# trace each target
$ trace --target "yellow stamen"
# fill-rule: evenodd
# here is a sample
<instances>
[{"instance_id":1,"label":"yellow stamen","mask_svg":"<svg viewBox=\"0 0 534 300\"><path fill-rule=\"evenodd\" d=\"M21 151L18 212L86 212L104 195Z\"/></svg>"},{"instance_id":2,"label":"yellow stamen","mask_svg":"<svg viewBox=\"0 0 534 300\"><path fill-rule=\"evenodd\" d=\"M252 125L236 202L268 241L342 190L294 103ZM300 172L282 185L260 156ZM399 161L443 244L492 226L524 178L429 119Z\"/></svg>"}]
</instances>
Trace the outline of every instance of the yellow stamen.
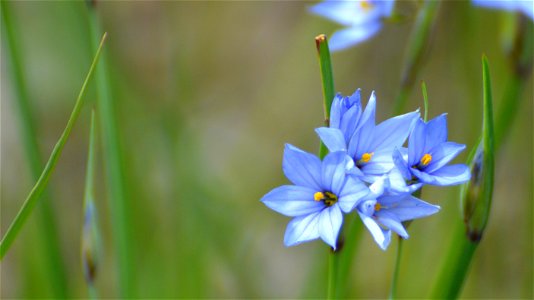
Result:
<instances>
[{"instance_id":1,"label":"yellow stamen","mask_svg":"<svg viewBox=\"0 0 534 300\"><path fill-rule=\"evenodd\" d=\"M368 11L373 8L373 4L371 2L367 0L364 0L359 2L360 4L361 9L365 10L363 11Z\"/></svg>"},{"instance_id":2,"label":"yellow stamen","mask_svg":"<svg viewBox=\"0 0 534 300\"><path fill-rule=\"evenodd\" d=\"M375 211L379 211L382 207L380 203L376 203L374 209Z\"/></svg>"},{"instance_id":3,"label":"yellow stamen","mask_svg":"<svg viewBox=\"0 0 534 300\"><path fill-rule=\"evenodd\" d=\"M431 162L432 158L432 156L431 155L427 153L428 154L423 154L425 155L421 158L420 163L421 166L426 166Z\"/></svg>"},{"instance_id":4,"label":"yellow stamen","mask_svg":"<svg viewBox=\"0 0 534 300\"><path fill-rule=\"evenodd\" d=\"M370 152L372 153L364 153L361 157L361 159L356 163L359 164L368 163L371 159L374 154L374 152Z\"/></svg>"},{"instance_id":5,"label":"yellow stamen","mask_svg":"<svg viewBox=\"0 0 534 300\"><path fill-rule=\"evenodd\" d=\"M325 195L321 192L316 192L314 195L314 200L316 201L320 201L324 199L325 197Z\"/></svg>"}]
</instances>

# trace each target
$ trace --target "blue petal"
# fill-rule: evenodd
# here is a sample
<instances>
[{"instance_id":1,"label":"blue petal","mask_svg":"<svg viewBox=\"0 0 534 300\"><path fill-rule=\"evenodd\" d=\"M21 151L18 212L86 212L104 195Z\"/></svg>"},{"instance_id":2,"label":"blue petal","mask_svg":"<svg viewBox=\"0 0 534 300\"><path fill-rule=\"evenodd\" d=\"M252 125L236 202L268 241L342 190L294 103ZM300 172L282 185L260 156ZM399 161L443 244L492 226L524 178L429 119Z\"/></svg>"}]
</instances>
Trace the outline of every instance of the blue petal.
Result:
<instances>
[{"instance_id":1,"label":"blue petal","mask_svg":"<svg viewBox=\"0 0 534 300\"><path fill-rule=\"evenodd\" d=\"M395 167L392 156L393 155L392 150L378 150L374 152L374 153L370 161L364 164L360 167L363 173L367 175L381 175L385 174Z\"/></svg>"},{"instance_id":2,"label":"blue petal","mask_svg":"<svg viewBox=\"0 0 534 300\"><path fill-rule=\"evenodd\" d=\"M347 213L350 212L359 201L369 194L369 189L362 181L352 177L348 175L344 186L338 197L338 204L343 212Z\"/></svg>"},{"instance_id":3,"label":"blue petal","mask_svg":"<svg viewBox=\"0 0 534 300\"><path fill-rule=\"evenodd\" d=\"M408 149L408 167L418 164L420 159L424 155L426 139L426 125L422 119L417 119L413 129L409 136Z\"/></svg>"},{"instance_id":4,"label":"blue petal","mask_svg":"<svg viewBox=\"0 0 534 300\"><path fill-rule=\"evenodd\" d=\"M358 124L361 116L362 111L361 104L357 104L352 106L346 111L342 117L342 120L339 128L342 131L346 141L349 141L352 136L356 130Z\"/></svg>"},{"instance_id":5,"label":"blue petal","mask_svg":"<svg viewBox=\"0 0 534 300\"><path fill-rule=\"evenodd\" d=\"M350 107L355 106L355 105L360 107L361 109L361 89L358 88L348 99L349 105Z\"/></svg>"},{"instance_id":6,"label":"blue petal","mask_svg":"<svg viewBox=\"0 0 534 300\"><path fill-rule=\"evenodd\" d=\"M286 144L283 160L283 170L285 175L290 181L296 185L309 187L317 191L321 191L321 162L317 156L305 152L289 144Z\"/></svg>"},{"instance_id":7,"label":"blue petal","mask_svg":"<svg viewBox=\"0 0 534 300\"><path fill-rule=\"evenodd\" d=\"M289 185L281 186L274 189L265 195L261 200L266 206L284 215L292 217L305 215L319 211L323 209L326 205L321 201L314 201L314 193L318 191L307 187Z\"/></svg>"},{"instance_id":8,"label":"blue petal","mask_svg":"<svg viewBox=\"0 0 534 300\"><path fill-rule=\"evenodd\" d=\"M322 163L322 172L321 170L322 177L321 179L323 190L331 191L338 196L345 182L346 172L348 164L352 163L351 159L347 156L345 152L340 151L338 152L332 152L327 155L324 159Z\"/></svg>"},{"instance_id":9,"label":"blue petal","mask_svg":"<svg viewBox=\"0 0 534 300\"><path fill-rule=\"evenodd\" d=\"M376 150L374 151L383 150L392 150L397 147L401 147L404 143L414 125L416 120L418 119L420 115L418 111L413 112L391 118L383 122L376 126L374 139L371 148Z\"/></svg>"},{"instance_id":10,"label":"blue petal","mask_svg":"<svg viewBox=\"0 0 534 300\"><path fill-rule=\"evenodd\" d=\"M388 193L393 194L410 194L422 187L423 183L418 183L410 185L407 185L405 180L402 174L398 168L393 168L388 174L389 183L388 188ZM411 176L411 174L408 175Z\"/></svg>"},{"instance_id":11,"label":"blue petal","mask_svg":"<svg viewBox=\"0 0 534 300\"><path fill-rule=\"evenodd\" d=\"M395 232L399 235L405 239L407 239L409 236L398 217L394 214L385 209L379 211L375 213L376 218L377 216L377 221L381 223L381 224Z\"/></svg>"},{"instance_id":12,"label":"blue petal","mask_svg":"<svg viewBox=\"0 0 534 300\"><path fill-rule=\"evenodd\" d=\"M358 12L359 6L357 2L353 1L323 1L309 8L310 12L321 16L329 19L335 22L348 26L352 25L355 21L356 13Z\"/></svg>"},{"instance_id":13,"label":"blue petal","mask_svg":"<svg viewBox=\"0 0 534 300\"><path fill-rule=\"evenodd\" d=\"M374 138L375 122L376 102L376 98L374 90L371 95L368 103L358 123L358 126L356 130L350 140L348 150L349 155L353 156L356 161L360 159L361 155L367 152L371 152L373 151L370 147L372 142Z\"/></svg>"},{"instance_id":14,"label":"blue petal","mask_svg":"<svg viewBox=\"0 0 534 300\"><path fill-rule=\"evenodd\" d=\"M340 128L342 114L344 113L344 109L343 99L344 97L340 94L338 92L334 98L331 106L330 117L330 127L335 128Z\"/></svg>"},{"instance_id":15,"label":"blue petal","mask_svg":"<svg viewBox=\"0 0 534 300\"><path fill-rule=\"evenodd\" d=\"M346 142L342 132L338 129L334 128L321 127L321 128L314 129L319 136L322 142L323 142L330 152L343 151L347 150Z\"/></svg>"},{"instance_id":16,"label":"blue petal","mask_svg":"<svg viewBox=\"0 0 534 300\"><path fill-rule=\"evenodd\" d=\"M469 169L466 165L460 164L456 164L458 165L445 166L431 174L412 168L410 170L421 182L434 185L442 186L455 185L463 183L470 179L470 174Z\"/></svg>"},{"instance_id":17,"label":"blue petal","mask_svg":"<svg viewBox=\"0 0 534 300\"><path fill-rule=\"evenodd\" d=\"M360 216L363 222L368 229L372 235L375 241L379 246L382 250L386 250L390 242L391 238L391 231L387 230L383 230L373 219L363 214L359 213Z\"/></svg>"},{"instance_id":18,"label":"blue petal","mask_svg":"<svg viewBox=\"0 0 534 300\"><path fill-rule=\"evenodd\" d=\"M500 9L507 11L519 11L525 14L533 20L534 20L534 9L532 1L512 1L508 0L508 1L504 0L500 1L492 0L493 1L485 0L472 0L475 5L487 7L487 8Z\"/></svg>"},{"instance_id":19,"label":"blue petal","mask_svg":"<svg viewBox=\"0 0 534 300\"><path fill-rule=\"evenodd\" d=\"M318 224L320 237L335 250L336 249L337 239L342 223L342 214L338 205L334 205L320 212Z\"/></svg>"},{"instance_id":20,"label":"blue petal","mask_svg":"<svg viewBox=\"0 0 534 300\"><path fill-rule=\"evenodd\" d=\"M329 47L332 52L343 50L362 42L368 39L377 34L381 27L381 23L377 21L375 22L371 22L362 26L357 26L351 27L334 32L329 41Z\"/></svg>"},{"instance_id":21,"label":"blue petal","mask_svg":"<svg viewBox=\"0 0 534 300\"><path fill-rule=\"evenodd\" d=\"M429 153L431 149L440 144L447 141L447 123L446 114L443 114L429 121L426 125L426 131L424 153Z\"/></svg>"},{"instance_id":22,"label":"blue petal","mask_svg":"<svg viewBox=\"0 0 534 300\"><path fill-rule=\"evenodd\" d=\"M461 152L465 149L466 145L459 144L452 142L446 142L440 144L433 148L430 152L432 159L429 165L424 168L424 171L428 173L432 173L445 165L449 162Z\"/></svg>"},{"instance_id":23,"label":"blue petal","mask_svg":"<svg viewBox=\"0 0 534 300\"><path fill-rule=\"evenodd\" d=\"M405 179L409 180L413 177L412 176L410 172L410 169L400 150L396 148L393 152L393 156L392 156L394 163L398 170L402 175Z\"/></svg>"},{"instance_id":24,"label":"blue petal","mask_svg":"<svg viewBox=\"0 0 534 300\"><path fill-rule=\"evenodd\" d=\"M388 212L395 215L400 222L411 220L428 216L437 213L440 209L440 207L436 205L433 205L407 194L399 196L383 196L378 199L378 201L384 208Z\"/></svg>"},{"instance_id":25,"label":"blue petal","mask_svg":"<svg viewBox=\"0 0 534 300\"><path fill-rule=\"evenodd\" d=\"M295 218L288 223L284 238L284 242L285 246L293 246L301 243L319 238L320 234L319 233L318 224L320 212L316 212L308 215Z\"/></svg>"}]
</instances>

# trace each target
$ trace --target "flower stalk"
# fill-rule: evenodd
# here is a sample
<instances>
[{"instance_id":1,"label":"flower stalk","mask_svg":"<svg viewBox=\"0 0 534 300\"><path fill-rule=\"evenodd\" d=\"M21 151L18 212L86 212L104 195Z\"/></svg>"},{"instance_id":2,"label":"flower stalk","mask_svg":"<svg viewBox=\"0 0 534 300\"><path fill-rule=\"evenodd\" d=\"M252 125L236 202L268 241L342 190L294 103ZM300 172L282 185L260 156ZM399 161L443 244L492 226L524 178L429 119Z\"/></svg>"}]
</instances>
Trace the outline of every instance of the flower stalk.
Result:
<instances>
[{"instance_id":1,"label":"flower stalk","mask_svg":"<svg viewBox=\"0 0 534 300\"><path fill-rule=\"evenodd\" d=\"M319 62L321 74L323 95L323 102L324 118L325 126L329 126L330 112L331 107L335 94L333 75L332 68L330 52L326 35L322 34L316 37L315 39ZM328 152L328 151L324 144L321 142L320 151L320 158L324 158Z\"/></svg>"}]
</instances>

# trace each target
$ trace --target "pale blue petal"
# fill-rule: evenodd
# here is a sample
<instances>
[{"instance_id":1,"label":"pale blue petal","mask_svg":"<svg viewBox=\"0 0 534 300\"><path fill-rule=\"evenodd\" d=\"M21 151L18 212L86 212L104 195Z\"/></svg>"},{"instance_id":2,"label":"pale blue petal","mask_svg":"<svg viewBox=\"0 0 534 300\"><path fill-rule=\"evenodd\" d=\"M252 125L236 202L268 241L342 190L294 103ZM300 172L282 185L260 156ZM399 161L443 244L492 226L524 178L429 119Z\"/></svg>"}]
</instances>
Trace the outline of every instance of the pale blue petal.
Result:
<instances>
[{"instance_id":1,"label":"pale blue petal","mask_svg":"<svg viewBox=\"0 0 534 300\"><path fill-rule=\"evenodd\" d=\"M370 161L363 164L360 168L364 174L369 175L382 175L387 173L395 167L393 160L393 149L389 150L379 150L375 151Z\"/></svg>"},{"instance_id":2,"label":"pale blue petal","mask_svg":"<svg viewBox=\"0 0 534 300\"><path fill-rule=\"evenodd\" d=\"M359 88L348 98L349 106L351 107L356 105L357 106L361 108L361 89Z\"/></svg>"},{"instance_id":3,"label":"pale blue petal","mask_svg":"<svg viewBox=\"0 0 534 300\"><path fill-rule=\"evenodd\" d=\"M383 230L375 221L375 220L363 214L359 213L360 216L363 222L370 232L376 242L382 250L386 250L390 242L391 238L391 231L387 230Z\"/></svg>"},{"instance_id":4,"label":"pale blue petal","mask_svg":"<svg viewBox=\"0 0 534 300\"><path fill-rule=\"evenodd\" d=\"M337 239L343 220L341 211L337 204L330 207L322 211L319 216L319 233L321 238L335 250L336 249Z\"/></svg>"},{"instance_id":5,"label":"pale blue petal","mask_svg":"<svg viewBox=\"0 0 534 300\"><path fill-rule=\"evenodd\" d=\"M284 186L281 186L274 189L265 195L261 200L266 206L277 212L290 217L300 216L316 212L322 210L326 205L321 201L314 201L314 194L318 191L307 187L288 185Z\"/></svg>"},{"instance_id":6,"label":"pale blue petal","mask_svg":"<svg viewBox=\"0 0 534 300\"><path fill-rule=\"evenodd\" d=\"M466 146L462 144L458 144L453 142L445 142L440 144L433 148L430 152L432 159L429 165L424 168L424 171L428 173L432 173L442 167L448 163L460 153L460 152L464 150Z\"/></svg>"},{"instance_id":7,"label":"pale blue petal","mask_svg":"<svg viewBox=\"0 0 534 300\"><path fill-rule=\"evenodd\" d=\"M525 14L533 20L534 20L534 9L533 4L534 2L526 0L523 1L519 0L520 1L503 0L499 1L495 0L473 0L473 3L476 5L494 9L499 9L507 11L519 11Z\"/></svg>"},{"instance_id":8,"label":"pale blue petal","mask_svg":"<svg viewBox=\"0 0 534 300\"><path fill-rule=\"evenodd\" d=\"M402 237L402 238L407 239L409 236L398 217L394 214L390 212L387 210L381 210L375 213L376 218L377 216L377 221L386 227L390 229L395 232Z\"/></svg>"},{"instance_id":9,"label":"pale blue petal","mask_svg":"<svg viewBox=\"0 0 534 300\"><path fill-rule=\"evenodd\" d=\"M329 41L329 47L332 52L343 50L362 42L368 39L377 34L381 27L381 23L377 21L378 22L371 22L362 26L357 26L351 27L334 32Z\"/></svg>"},{"instance_id":10,"label":"pale blue petal","mask_svg":"<svg viewBox=\"0 0 534 300\"><path fill-rule=\"evenodd\" d=\"M340 151L338 152L332 152L327 155L324 159L322 163L322 185L323 189L332 192L338 196L345 182L347 166L353 161L345 154L347 153Z\"/></svg>"},{"instance_id":11,"label":"pale blue petal","mask_svg":"<svg viewBox=\"0 0 534 300\"><path fill-rule=\"evenodd\" d=\"M350 212L358 203L361 200L369 194L369 189L361 180L348 176L341 192L338 197L338 203L342 211L346 213Z\"/></svg>"},{"instance_id":12,"label":"pale blue petal","mask_svg":"<svg viewBox=\"0 0 534 300\"><path fill-rule=\"evenodd\" d=\"M370 149L377 149L374 151L383 150L392 150L397 147L401 147L403 145L420 115L418 111L413 112L391 118L383 122L376 126L374 139Z\"/></svg>"},{"instance_id":13,"label":"pale blue petal","mask_svg":"<svg viewBox=\"0 0 534 300\"><path fill-rule=\"evenodd\" d=\"M388 188L388 192L392 194L410 194L421 188L423 184L419 183L410 185L406 185L406 181L401 173L398 168L393 168L388 174L389 184Z\"/></svg>"},{"instance_id":14,"label":"pale blue petal","mask_svg":"<svg viewBox=\"0 0 534 300\"><path fill-rule=\"evenodd\" d=\"M283 170L285 175L290 181L296 185L309 187L318 191L321 191L321 162L317 156L305 152L289 144L286 144L283 160Z\"/></svg>"},{"instance_id":15,"label":"pale blue petal","mask_svg":"<svg viewBox=\"0 0 534 300\"><path fill-rule=\"evenodd\" d=\"M400 150L396 148L393 152L393 159L394 163L398 170L405 179L409 180L413 177L412 176L410 172L410 169Z\"/></svg>"},{"instance_id":16,"label":"pale blue petal","mask_svg":"<svg viewBox=\"0 0 534 300\"><path fill-rule=\"evenodd\" d=\"M360 119L362 111L361 104L357 104L352 106L344 113L340 126L340 130L342 131L346 141L349 141L356 129Z\"/></svg>"},{"instance_id":17,"label":"pale blue petal","mask_svg":"<svg viewBox=\"0 0 534 300\"><path fill-rule=\"evenodd\" d=\"M344 109L343 99L344 97L340 94L338 92L334 98L331 106L330 117L330 127L335 128L340 128L342 114L344 113Z\"/></svg>"},{"instance_id":18,"label":"pale blue petal","mask_svg":"<svg viewBox=\"0 0 534 300\"><path fill-rule=\"evenodd\" d=\"M319 220L320 212L316 212L308 215L295 218L288 223L284 238L284 243L287 247L296 245L305 242L316 239L320 237L319 228Z\"/></svg>"},{"instance_id":19,"label":"pale blue petal","mask_svg":"<svg viewBox=\"0 0 534 300\"><path fill-rule=\"evenodd\" d=\"M447 141L447 116L445 113L431 120L426 124L425 140L425 145L423 155L430 152L431 149L440 144ZM423 156L421 155L419 159Z\"/></svg>"},{"instance_id":20,"label":"pale blue petal","mask_svg":"<svg viewBox=\"0 0 534 300\"><path fill-rule=\"evenodd\" d=\"M346 142L342 132L339 129L333 128L322 127L314 129L319 136L322 142L323 142L330 152L343 151L347 150Z\"/></svg>"},{"instance_id":21,"label":"pale blue petal","mask_svg":"<svg viewBox=\"0 0 534 300\"><path fill-rule=\"evenodd\" d=\"M436 171L431 174L435 180L435 185L443 186L448 185L455 185L464 183L470 179L470 172L468 166L464 164L457 164L455 165L445 166Z\"/></svg>"},{"instance_id":22,"label":"pale blue petal","mask_svg":"<svg viewBox=\"0 0 534 300\"><path fill-rule=\"evenodd\" d=\"M355 18L361 15L360 9L360 5L355 1L347 1L331 0L321 2L309 8L310 12L321 16L343 25L350 26L355 22Z\"/></svg>"},{"instance_id":23,"label":"pale blue petal","mask_svg":"<svg viewBox=\"0 0 534 300\"><path fill-rule=\"evenodd\" d=\"M396 215L396 216L400 222L411 220L428 216L436 213L440 210L439 206L430 204L426 202L407 194L400 196L384 196L379 198L379 203L390 213Z\"/></svg>"},{"instance_id":24,"label":"pale blue petal","mask_svg":"<svg viewBox=\"0 0 534 300\"><path fill-rule=\"evenodd\" d=\"M408 148L408 166L410 167L419 163L419 161L424 154L425 149L426 137L426 125L422 119L418 119L415 123L414 127L409 137Z\"/></svg>"}]
</instances>

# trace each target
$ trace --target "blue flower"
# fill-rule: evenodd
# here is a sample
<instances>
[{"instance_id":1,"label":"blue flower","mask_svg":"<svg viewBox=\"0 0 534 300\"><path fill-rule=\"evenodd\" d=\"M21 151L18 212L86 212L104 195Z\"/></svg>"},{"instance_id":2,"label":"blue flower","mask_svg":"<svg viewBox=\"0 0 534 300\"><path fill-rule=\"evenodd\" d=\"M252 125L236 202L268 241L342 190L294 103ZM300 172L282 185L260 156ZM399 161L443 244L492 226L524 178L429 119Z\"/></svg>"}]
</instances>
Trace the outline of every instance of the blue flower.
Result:
<instances>
[{"instance_id":1,"label":"blue flower","mask_svg":"<svg viewBox=\"0 0 534 300\"><path fill-rule=\"evenodd\" d=\"M352 160L343 152L336 152L328 154L322 162L317 156L307 153L291 145L286 145L283 160L283 169L285 176L295 185L286 185L275 188L265 195L261 200L268 207L280 213L295 218L288 224L283 243L287 246L292 246L304 242L320 238L335 249L338 234L342 224L342 212L349 213L359 201L369 194L369 188L361 181L346 174L346 170L352 166Z\"/></svg>"},{"instance_id":2,"label":"blue flower","mask_svg":"<svg viewBox=\"0 0 534 300\"><path fill-rule=\"evenodd\" d=\"M417 119L419 119L419 112L415 111L389 119L377 125L375 123L376 98L373 92L363 113L360 100L360 90L358 90L350 97L336 96L332 104L330 128L323 127L316 130L322 141L331 152L340 151L346 151L349 156L353 158L355 164L358 168L353 171L356 175L364 175L363 179L372 183L378 177L391 171L395 167L392 157L393 151L403 145Z\"/></svg>"},{"instance_id":3,"label":"blue flower","mask_svg":"<svg viewBox=\"0 0 534 300\"><path fill-rule=\"evenodd\" d=\"M470 173L468 168L465 164L445 165L465 149L465 145L447 141L447 127L446 114L443 114L426 123L422 120L418 119L412 132L410 135L407 154L403 149L397 149L393 154L393 159L397 167L406 179L411 180L415 180L423 183L442 186L459 184L470 180Z\"/></svg>"},{"instance_id":4,"label":"blue flower","mask_svg":"<svg viewBox=\"0 0 534 300\"><path fill-rule=\"evenodd\" d=\"M534 20L534 5L532 1L526 0L515 1L513 0L472 0L475 5L489 8L506 10L507 11L518 11L524 14Z\"/></svg>"},{"instance_id":5,"label":"blue flower","mask_svg":"<svg viewBox=\"0 0 534 300\"><path fill-rule=\"evenodd\" d=\"M376 199L361 201L356 208L357 212L365 225L372 235L375 241L383 251L387 248L391 240L391 230L406 240L409 236L402 222L428 216L438 212L440 207L423 201L409 194L405 193L400 195L388 194L381 196Z\"/></svg>"},{"instance_id":6,"label":"blue flower","mask_svg":"<svg viewBox=\"0 0 534 300\"><path fill-rule=\"evenodd\" d=\"M390 16L393 10L394 0L385 0L380 1L368 0L357 1L353 0L327 0L311 7L310 11L315 14L322 16L348 27L334 33L329 40L330 51L335 51L342 50L355 45L373 36L379 31L382 26L382 19Z\"/></svg>"}]
</instances>

